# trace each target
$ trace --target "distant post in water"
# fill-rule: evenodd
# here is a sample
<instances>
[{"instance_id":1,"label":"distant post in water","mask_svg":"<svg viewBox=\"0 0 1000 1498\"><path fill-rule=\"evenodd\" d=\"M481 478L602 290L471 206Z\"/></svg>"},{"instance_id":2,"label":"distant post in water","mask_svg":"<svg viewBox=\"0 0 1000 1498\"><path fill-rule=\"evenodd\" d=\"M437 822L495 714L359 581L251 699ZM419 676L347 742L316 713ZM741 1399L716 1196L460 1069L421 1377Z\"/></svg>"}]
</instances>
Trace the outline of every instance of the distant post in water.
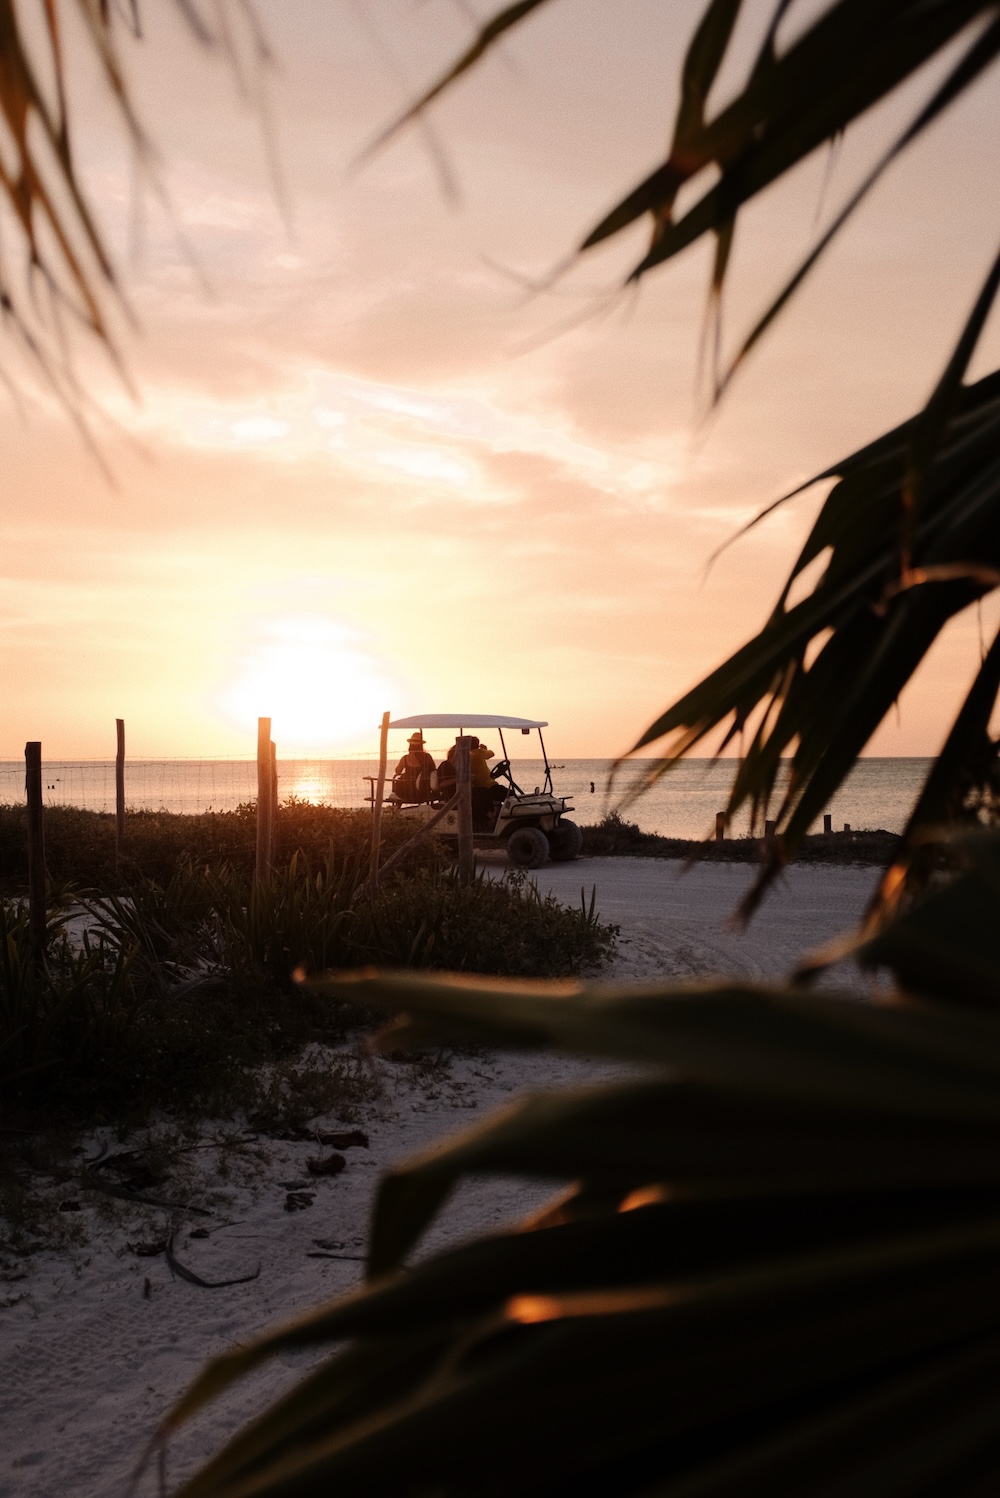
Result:
<instances>
[{"instance_id":1,"label":"distant post in water","mask_svg":"<svg viewBox=\"0 0 1000 1498\"><path fill-rule=\"evenodd\" d=\"M464 733L457 739L454 759L456 775L457 815L458 869L460 883L470 883L474 876L473 828L471 788L470 742Z\"/></svg>"},{"instance_id":2,"label":"distant post in water","mask_svg":"<svg viewBox=\"0 0 1000 1498\"><path fill-rule=\"evenodd\" d=\"M718 843L724 841L726 818L725 812L717 812L715 820L715 839Z\"/></svg>"},{"instance_id":3,"label":"distant post in water","mask_svg":"<svg viewBox=\"0 0 1000 1498\"><path fill-rule=\"evenodd\" d=\"M380 738L378 775L373 790L373 809L370 872L370 883L372 894L376 893L378 888L378 871L381 835L381 824L387 766L387 746L390 718L390 714L387 710L382 716Z\"/></svg>"},{"instance_id":4,"label":"distant post in water","mask_svg":"<svg viewBox=\"0 0 1000 1498\"><path fill-rule=\"evenodd\" d=\"M271 745L271 719L262 717L258 721L257 770L257 803L256 876L258 880L267 878L271 869L272 828L274 796Z\"/></svg>"},{"instance_id":5,"label":"distant post in water","mask_svg":"<svg viewBox=\"0 0 1000 1498\"><path fill-rule=\"evenodd\" d=\"M116 815L115 852L116 866L120 864L124 856L125 846L125 725L123 719L116 719L117 746L115 783L116 787Z\"/></svg>"},{"instance_id":6,"label":"distant post in water","mask_svg":"<svg viewBox=\"0 0 1000 1498\"><path fill-rule=\"evenodd\" d=\"M25 747L29 901L29 928L32 958L35 965L39 967L44 963L47 930L46 893L46 875L44 849L41 742L31 741Z\"/></svg>"}]
</instances>

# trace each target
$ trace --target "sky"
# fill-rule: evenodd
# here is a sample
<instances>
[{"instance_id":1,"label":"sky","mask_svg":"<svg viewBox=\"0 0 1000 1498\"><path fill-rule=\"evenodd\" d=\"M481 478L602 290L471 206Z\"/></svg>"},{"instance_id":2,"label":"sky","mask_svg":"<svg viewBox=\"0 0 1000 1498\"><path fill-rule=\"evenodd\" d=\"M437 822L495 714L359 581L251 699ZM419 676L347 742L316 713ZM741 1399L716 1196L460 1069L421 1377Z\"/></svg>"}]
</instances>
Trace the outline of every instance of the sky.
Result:
<instances>
[{"instance_id":1,"label":"sky","mask_svg":"<svg viewBox=\"0 0 1000 1498\"><path fill-rule=\"evenodd\" d=\"M997 78L980 85L882 184L710 417L695 386L709 249L698 245L625 297L614 293L643 242L641 229L580 262L547 292L537 286L611 204L661 158L672 122L679 64L701 6L689 0L555 0L433 110L431 140L414 128L361 162L360 153L408 99L463 47L488 0L256 0L274 56L262 108L243 97L226 62L193 42L172 6L147 6L145 39L122 50L170 207L137 181L122 132L79 41L70 36L71 103L81 174L114 253L135 322L118 336L134 395L83 341L74 357L96 406L99 463L8 351L20 399L0 401L4 502L0 511L0 758L39 738L47 757L112 757L119 716L133 756L254 754L257 715L269 715L281 757L370 750L381 714L481 710L547 719L556 756L610 756L626 750L653 717L762 625L823 495L813 490L706 567L712 552L764 504L906 416L925 400L993 256L998 228ZM851 134L831 163L820 155L750 207L738 233L724 328L735 340L932 78L926 76ZM980 621L970 613L948 630L868 752L905 755L934 753L979 656ZM996 364L1000 341L990 329L972 374Z\"/></svg>"}]
</instances>

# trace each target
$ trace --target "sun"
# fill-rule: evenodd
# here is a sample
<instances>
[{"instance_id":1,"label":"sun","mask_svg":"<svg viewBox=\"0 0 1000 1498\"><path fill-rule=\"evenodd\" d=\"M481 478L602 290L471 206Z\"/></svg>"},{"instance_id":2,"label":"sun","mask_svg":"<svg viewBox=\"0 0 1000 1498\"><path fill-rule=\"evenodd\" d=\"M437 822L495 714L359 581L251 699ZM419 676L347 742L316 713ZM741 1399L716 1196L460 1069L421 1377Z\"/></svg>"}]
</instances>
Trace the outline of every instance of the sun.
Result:
<instances>
[{"instance_id":1,"label":"sun","mask_svg":"<svg viewBox=\"0 0 1000 1498\"><path fill-rule=\"evenodd\" d=\"M258 716L271 716L273 737L280 757L326 752L333 748L369 747L376 742L381 715L400 694L384 667L362 647L355 632L327 615L298 613L260 622L258 641L239 662L234 675L215 700L227 718L249 734L255 733Z\"/></svg>"}]
</instances>

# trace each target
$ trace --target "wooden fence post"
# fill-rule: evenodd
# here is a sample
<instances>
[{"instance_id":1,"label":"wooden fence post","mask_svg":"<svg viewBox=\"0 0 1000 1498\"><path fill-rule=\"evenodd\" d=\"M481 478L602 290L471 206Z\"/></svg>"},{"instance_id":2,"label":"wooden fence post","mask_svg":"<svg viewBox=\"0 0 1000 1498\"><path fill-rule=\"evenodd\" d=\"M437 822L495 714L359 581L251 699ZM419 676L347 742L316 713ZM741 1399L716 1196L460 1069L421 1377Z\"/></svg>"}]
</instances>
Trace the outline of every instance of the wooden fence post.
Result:
<instances>
[{"instance_id":1,"label":"wooden fence post","mask_svg":"<svg viewBox=\"0 0 1000 1498\"><path fill-rule=\"evenodd\" d=\"M474 876L473 823L472 814L470 748L469 738L463 734L457 739L454 759L456 775L456 792L458 799L458 869L459 881L464 884L470 883Z\"/></svg>"},{"instance_id":2,"label":"wooden fence post","mask_svg":"<svg viewBox=\"0 0 1000 1498\"><path fill-rule=\"evenodd\" d=\"M124 858L125 846L125 725L123 719L116 719L117 748L116 753L116 811L115 854L116 868Z\"/></svg>"},{"instance_id":3,"label":"wooden fence post","mask_svg":"<svg viewBox=\"0 0 1000 1498\"><path fill-rule=\"evenodd\" d=\"M378 775L373 791L373 809L370 869L370 885L372 894L377 893L378 887L382 812L387 764L387 745L390 717L390 712L383 712L381 725Z\"/></svg>"},{"instance_id":4,"label":"wooden fence post","mask_svg":"<svg viewBox=\"0 0 1000 1498\"><path fill-rule=\"evenodd\" d=\"M256 878L260 880L267 879L271 870L273 794L271 743L271 719L262 717L258 719L257 772Z\"/></svg>"},{"instance_id":5,"label":"wooden fence post","mask_svg":"<svg viewBox=\"0 0 1000 1498\"><path fill-rule=\"evenodd\" d=\"M823 831L824 835L830 835L832 832L832 814L826 813L823 817Z\"/></svg>"},{"instance_id":6,"label":"wooden fence post","mask_svg":"<svg viewBox=\"0 0 1000 1498\"><path fill-rule=\"evenodd\" d=\"M46 891L46 877L44 845L41 742L31 741L25 745L29 898L29 928L32 959L37 968L44 964L47 930Z\"/></svg>"},{"instance_id":7,"label":"wooden fence post","mask_svg":"<svg viewBox=\"0 0 1000 1498\"><path fill-rule=\"evenodd\" d=\"M277 764L276 745L273 739L270 743L271 795L271 860L273 864L274 848L278 833L278 800L279 794Z\"/></svg>"},{"instance_id":8,"label":"wooden fence post","mask_svg":"<svg viewBox=\"0 0 1000 1498\"><path fill-rule=\"evenodd\" d=\"M721 843L725 838L725 830L726 816L725 812L717 812L715 820L715 840Z\"/></svg>"}]
</instances>

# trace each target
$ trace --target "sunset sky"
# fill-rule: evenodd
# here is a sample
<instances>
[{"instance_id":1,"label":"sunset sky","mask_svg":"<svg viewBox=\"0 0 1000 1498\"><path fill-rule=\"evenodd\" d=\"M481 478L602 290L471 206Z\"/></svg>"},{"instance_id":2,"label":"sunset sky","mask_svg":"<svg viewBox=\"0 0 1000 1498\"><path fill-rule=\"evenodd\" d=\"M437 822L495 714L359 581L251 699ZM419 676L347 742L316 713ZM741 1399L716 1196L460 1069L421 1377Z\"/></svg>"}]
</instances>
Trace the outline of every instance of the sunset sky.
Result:
<instances>
[{"instance_id":1,"label":"sunset sky","mask_svg":"<svg viewBox=\"0 0 1000 1498\"><path fill-rule=\"evenodd\" d=\"M26 388L22 411L0 394L3 463L0 758L39 738L48 757L113 755L115 716L125 717L133 755L253 754L257 714L271 714L280 756L370 748L382 711L506 711L548 719L556 756L610 755L626 749L650 718L761 625L821 496L808 495L727 552L705 577L709 554L764 503L905 416L925 399L994 252L999 229L995 75L961 104L878 190L708 422L694 389L708 250L699 246L623 300L610 298L646 231L585 260L549 294L525 293L661 155L672 122L678 66L701 0L556 0L434 110L432 125L457 191L450 201L425 138L412 129L364 165L351 165L376 132L463 46L488 0L257 0L278 64L266 86L280 186L269 172L261 118L240 99L226 64L199 51L167 4L149 4L146 41L126 49L140 109L158 149L174 215L136 191L120 129L81 59L72 100L84 178L111 241L140 328L120 338L137 399L81 344L80 375L114 422L96 427L110 482L54 405ZM929 75L845 142L831 168L819 157L751 209L737 240L725 325L730 339L745 327L915 98L929 90ZM957 621L870 750L885 754L933 753L979 654L979 625L972 614ZM995 328L977 357L974 376L1000 361Z\"/></svg>"}]
</instances>

